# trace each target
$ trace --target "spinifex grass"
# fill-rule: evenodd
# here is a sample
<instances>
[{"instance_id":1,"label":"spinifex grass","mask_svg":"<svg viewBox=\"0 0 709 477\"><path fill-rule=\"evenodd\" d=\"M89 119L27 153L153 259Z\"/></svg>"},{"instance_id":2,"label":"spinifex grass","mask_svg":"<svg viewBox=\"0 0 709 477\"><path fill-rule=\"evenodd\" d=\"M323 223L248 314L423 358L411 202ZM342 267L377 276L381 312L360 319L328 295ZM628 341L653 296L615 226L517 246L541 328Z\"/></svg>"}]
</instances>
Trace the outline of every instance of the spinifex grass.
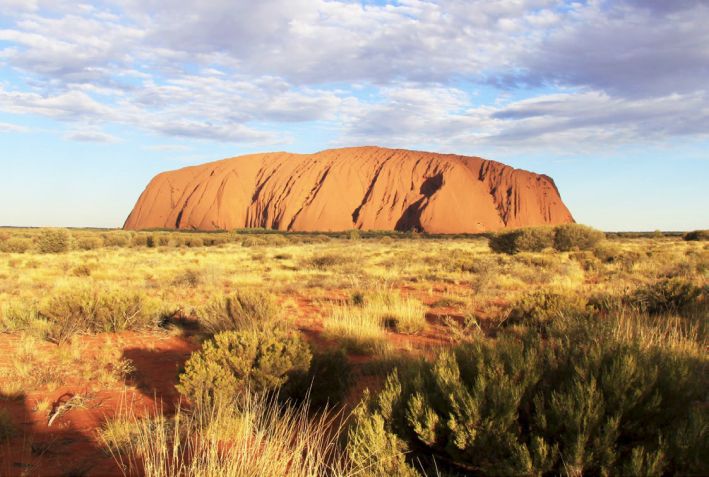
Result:
<instances>
[{"instance_id":1,"label":"spinifex grass","mask_svg":"<svg viewBox=\"0 0 709 477\"><path fill-rule=\"evenodd\" d=\"M276 399L260 396L244 397L239 408L217 405L191 412L179 408L172 418L159 411L150 418L139 418L129 414L107 423L99 438L129 475L137 474L149 477L202 477L213 476L236 477L268 477L286 475L297 477L342 476L353 475L352 467L338 443L343 427L342 415L326 411L315 417L309 415L307 403L296 406L280 405Z\"/></svg>"}]
</instances>

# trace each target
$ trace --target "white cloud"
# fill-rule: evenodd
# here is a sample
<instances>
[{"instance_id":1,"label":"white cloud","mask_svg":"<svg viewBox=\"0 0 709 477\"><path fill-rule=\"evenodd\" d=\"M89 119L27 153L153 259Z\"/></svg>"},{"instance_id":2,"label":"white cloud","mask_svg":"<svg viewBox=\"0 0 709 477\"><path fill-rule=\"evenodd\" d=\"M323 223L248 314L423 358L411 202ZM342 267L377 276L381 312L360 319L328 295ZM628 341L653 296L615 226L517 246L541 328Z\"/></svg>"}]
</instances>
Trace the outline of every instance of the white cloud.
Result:
<instances>
[{"instance_id":1,"label":"white cloud","mask_svg":"<svg viewBox=\"0 0 709 477\"><path fill-rule=\"evenodd\" d=\"M0 122L0 133L22 133L29 132L29 129L26 127L10 123Z\"/></svg>"},{"instance_id":2,"label":"white cloud","mask_svg":"<svg viewBox=\"0 0 709 477\"><path fill-rule=\"evenodd\" d=\"M15 78L0 85L0 112L35 115L96 127L114 123L174 137L257 144L283 143L291 138L279 131L294 123L324 124L336 143L430 144L451 145L490 144L506 146L584 142L588 145L703 136L708 128L709 40L709 5L699 0L672 2L630 0L569 3L561 0L405 0L380 6L345 0L266 0L259 2L224 0L119 0L79 6L71 2L39 0L23 10L10 8L18 2L0 0L0 11L12 11L0 32L0 66ZM499 86L499 98L481 106L471 94L477 84ZM544 88L536 97L509 103L507 92L526 92L529 85Z\"/></svg>"},{"instance_id":3,"label":"white cloud","mask_svg":"<svg viewBox=\"0 0 709 477\"><path fill-rule=\"evenodd\" d=\"M450 149L468 149L472 144L505 149L516 148L566 149L571 148L607 148L615 145L668 140L675 137L709 138L709 95L703 92L680 95L674 94L659 98L617 98L600 91L550 94L522 100L470 108L470 100L463 91L452 88L417 88L410 85L386 88L381 102L360 107L353 111L343 135L338 142L344 144L375 143L401 147L412 144L438 145Z\"/></svg>"},{"instance_id":4,"label":"white cloud","mask_svg":"<svg viewBox=\"0 0 709 477\"><path fill-rule=\"evenodd\" d=\"M190 150L189 146L178 144L159 144L155 145L144 146L142 149L149 151L156 152L185 152Z\"/></svg>"},{"instance_id":5,"label":"white cloud","mask_svg":"<svg viewBox=\"0 0 709 477\"><path fill-rule=\"evenodd\" d=\"M64 138L68 140L83 142L100 143L114 143L120 140L115 136L90 126L85 128L72 130L65 134Z\"/></svg>"}]
</instances>

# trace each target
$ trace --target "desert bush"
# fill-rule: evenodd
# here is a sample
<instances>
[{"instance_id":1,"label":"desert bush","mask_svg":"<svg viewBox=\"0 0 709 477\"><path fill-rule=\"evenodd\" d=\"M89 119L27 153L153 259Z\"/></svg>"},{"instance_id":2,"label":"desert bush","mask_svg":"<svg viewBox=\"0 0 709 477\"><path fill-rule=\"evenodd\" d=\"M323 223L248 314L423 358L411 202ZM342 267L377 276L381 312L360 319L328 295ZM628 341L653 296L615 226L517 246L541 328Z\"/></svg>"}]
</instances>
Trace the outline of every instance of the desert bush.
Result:
<instances>
[{"instance_id":1,"label":"desert bush","mask_svg":"<svg viewBox=\"0 0 709 477\"><path fill-rule=\"evenodd\" d=\"M185 242L186 246L191 248L202 247L205 245L204 240L200 237L188 237Z\"/></svg>"},{"instance_id":2,"label":"desert bush","mask_svg":"<svg viewBox=\"0 0 709 477\"><path fill-rule=\"evenodd\" d=\"M168 246L170 243L170 236L167 234L154 234L151 236L152 242L152 247L157 247ZM149 240L148 246L151 246Z\"/></svg>"},{"instance_id":3,"label":"desert bush","mask_svg":"<svg viewBox=\"0 0 709 477\"><path fill-rule=\"evenodd\" d=\"M528 293L524 295L514 303L504 324L509 325L522 324L539 328L543 328L556 321L564 321L577 318L586 312L586 302L580 297L573 294L550 290L541 290Z\"/></svg>"},{"instance_id":4,"label":"desert bush","mask_svg":"<svg viewBox=\"0 0 709 477\"><path fill-rule=\"evenodd\" d=\"M149 235L142 233L138 233L134 235L133 235L131 239L130 243L132 247L148 247Z\"/></svg>"},{"instance_id":5,"label":"desert bush","mask_svg":"<svg viewBox=\"0 0 709 477\"><path fill-rule=\"evenodd\" d=\"M601 261L605 263L613 263L618 261L623 255L623 251L621 247L617 244L610 241L601 241L592 248L592 254L596 257Z\"/></svg>"},{"instance_id":6,"label":"desert bush","mask_svg":"<svg viewBox=\"0 0 709 477\"><path fill-rule=\"evenodd\" d=\"M602 261L593 253L590 251L575 251L569 253L569 258L579 263L579 264L583 269L585 271L597 271L601 266Z\"/></svg>"},{"instance_id":7,"label":"desert bush","mask_svg":"<svg viewBox=\"0 0 709 477\"><path fill-rule=\"evenodd\" d=\"M316 255L308 260L306 264L309 267L321 270L325 270L348 264L352 262L352 258L349 256L338 254L329 253L329 254Z\"/></svg>"},{"instance_id":8,"label":"desert bush","mask_svg":"<svg viewBox=\"0 0 709 477\"><path fill-rule=\"evenodd\" d=\"M489 239L489 247L495 252L500 253L515 254L521 252L538 252L552 246L554 231L548 227L539 227L535 228L525 228L499 232L493 235Z\"/></svg>"},{"instance_id":9,"label":"desert bush","mask_svg":"<svg viewBox=\"0 0 709 477\"><path fill-rule=\"evenodd\" d=\"M706 290L704 290L690 281L679 277L664 279L637 289L630 299L631 303L638 306L641 310L650 314L673 313L681 313L686 311L696 304L701 297L706 294ZM708 299L705 295L704 300Z\"/></svg>"},{"instance_id":10,"label":"desert bush","mask_svg":"<svg viewBox=\"0 0 709 477\"><path fill-rule=\"evenodd\" d=\"M172 281L172 285L177 286L182 286L191 288L195 288L200 285L203 281L203 276L201 271L193 269L186 269L175 276Z\"/></svg>"},{"instance_id":11,"label":"desert bush","mask_svg":"<svg viewBox=\"0 0 709 477\"><path fill-rule=\"evenodd\" d=\"M347 238L354 241L362 239L361 238L361 234L359 230L357 229L353 229L347 232Z\"/></svg>"},{"instance_id":12,"label":"desert bush","mask_svg":"<svg viewBox=\"0 0 709 477\"><path fill-rule=\"evenodd\" d=\"M47 340L62 344L77 333L86 333L113 332L151 328L159 324L163 311L159 303L149 300L140 293L116 289L100 289L87 287L70 290L60 290L48 298L39 308L38 315L48 323Z\"/></svg>"},{"instance_id":13,"label":"desert bush","mask_svg":"<svg viewBox=\"0 0 709 477\"><path fill-rule=\"evenodd\" d=\"M405 441L396 434L392 427L397 410L394 406L400 401L401 386L395 371L387 380L384 388L376 398L372 398L366 391L364 398L353 414L353 420L347 436L347 454L350 460L357 465L356 469L364 475L375 477L419 477L418 472L406 462L406 456L410 449ZM396 416L399 421L401 416Z\"/></svg>"},{"instance_id":14,"label":"desert bush","mask_svg":"<svg viewBox=\"0 0 709 477\"><path fill-rule=\"evenodd\" d=\"M76 239L76 245L77 249L82 250L92 250L97 249L103 247L104 243L101 237L95 236L81 236Z\"/></svg>"},{"instance_id":15,"label":"desert bush","mask_svg":"<svg viewBox=\"0 0 709 477\"><path fill-rule=\"evenodd\" d=\"M0 332L8 332L28 330L36 325L37 315L36 310L34 306L28 303L6 301L0 305Z\"/></svg>"},{"instance_id":16,"label":"desert bush","mask_svg":"<svg viewBox=\"0 0 709 477\"><path fill-rule=\"evenodd\" d=\"M571 223L573 224L563 224L554 228L553 239L553 245L555 249L559 251L582 250L591 250L598 243L606 237L604 233L584 225Z\"/></svg>"},{"instance_id":17,"label":"desert bush","mask_svg":"<svg viewBox=\"0 0 709 477\"><path fill-rule=\"evenodd\" d=\"M13 253L24 253L32 248L34 244L32 240L27 238L13 237L1 242L0 243L0 252Z\"/></svg>"},{"instance_id":18,"label":"desert bush","mask_svg":"<svg viewBox=\"0 0 709 477\"><path fill-rule=\"evenodd\" d=\"M213 339L206 342L200 351L193 353L186 363L184 373L180 375L178 389L184 395L197 405L235 402L246 393L260 393L273 390L287 383L290 378L301 379L310 367L311 355L309 347L297 332L282 330L251 330L229 331L216 334Z\"/></svg>"},{"instance_id":19,"label":"desert bush","mask_svg":"<svg viewBox=\"0 0 709 477\"><path fill-rule=\"evenodd\" d=\"M263 245L265 244L261 237L249 236L245 237L241 240L241 245L244 247L253 247Z\"/></svg>"},{"instance_id":20,"label":"desert bush","mask_svg":"<svg viewBox=\"0 0 709 477\"><path fill-rule=\"evenodd\" d=\"M605 292L595 292L590 295L588 299L588 307L591 311L604 316L619 313L625 308L627 304L623 295L615 293Z\"/></svg>"},{"instance_id":21,"label":"desert bush","mask_svg":"<svg viewBox=\"0 0 709 477\"><path fill-rule=\"evenodd\" d=\"M265 245L275 247L288 245L290 242L287 237L279 233L269 233L261 236L262 244Z\"/></svg>"},{"instance_id":22,"label":"desert bush","mask_svg":"<svg viewBox=\"0 0 709 477\"><path fill-rule=\"evenodd\" d=\"M434 363L422 362L418 369L390 375L383 390L372 398L366 398L350 432L359 459L377 455L376 449L387 448L387 454L396 456L397 467L403 466L401 454L408 452L407 461L451 463L451 471L487 475L618 475L624 470L673 474L703 474L708 470L706 460L700 457L707 449L707 412L704 404L706 379L702 365L680 356L669 355L658 348L643 350L632 344L615 341L602 330L583 340L561 337L548 344L534 334L520 338L504 335L494 342L477 341L444 351ZM680 431L686 433L680 445L671 442Z\"/></svg>"},{"instance_id":23,"label":"desert bush","mask_svg":"<svg viewBox=\"0 0 709 477\"><path fill-rule=\"evenodd\" d=\"M229 241L227 237L225 236L220 235L216 236L208 236L203 238L204 245L207 246L217 246L225 244Z\"/></svg>"},{"instance_id":24,"label":"desert bush","mask_svg":"<svg viewBox=\"0 0 709 477\"><path fill-rule=\"evenodd\" d=\"M71 274L74 276L81 277L87 277L91 275L93 270L92 266L88 264L80 264L75 267L71 270Z\"/></svg>"},{"instance_id":25,"label":"desert bush","mask_svg":"<svg viewBox=\"0 0 709 477\"><path fill-rule=\"evenodd\" d=\"M70 249L72 237L68 230L62 229L45 229L40 232L37 241L37 246L40 253L60 253L68 251Z\"/></svg>"},{"instance_id":26,"label":"desert bush","mask_svg":"<svg viewBox=\"0 0 709 477\"><path fill-rule=\"evenodd\" d=\"M214 334L224 331L248 329L265 329L281 327L286 324L281 318L281 311L272 294L263 291L241 290L228 295L215 296L199 313L200 324L205 331Z\"/></svg>"},{"instance_id":27,"label":"desert bush","mask_svg":"<svg viewBox=\"0 0 709 477\"><path fill-rule=\"evenodd\" d=\"M709 230L698 230L685 233L682 240L689 241L704 241L709 240Z\"/></svg>"},{"instance_id":28,"label":"desert bush","mask_svg":"<svg viewBox=\"0 0 709 477\"><path fill-rule=\"evenodd\" d=\"M128 246L132 239L131 235L129 233L121 231L111 232L102 234L102 238L105 246L108 247L124 247Z\"/></svg>"}]
</instances>

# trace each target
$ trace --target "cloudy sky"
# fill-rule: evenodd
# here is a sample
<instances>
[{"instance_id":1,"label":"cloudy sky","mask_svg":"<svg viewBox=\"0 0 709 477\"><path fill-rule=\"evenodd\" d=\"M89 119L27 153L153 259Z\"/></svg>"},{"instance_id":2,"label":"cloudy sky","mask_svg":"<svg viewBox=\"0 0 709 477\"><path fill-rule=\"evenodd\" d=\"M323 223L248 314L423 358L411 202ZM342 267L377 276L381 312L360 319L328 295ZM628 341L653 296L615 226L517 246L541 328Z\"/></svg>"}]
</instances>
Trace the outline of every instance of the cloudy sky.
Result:
<instances>
[{"instance_id":1,"label":"cloudy sky","mask_svg":"<svg viewBox=\"0 0 709 477\"><path fill-rule=\"evenodd\" d=\"M559 0L411 0L389 1L303 0L123 0L80 4L61 0L0 0L0 225L121 226L142 189L156 172L256 151L312 152L333 147L375 144L385 146L478 155L552 176L577 221L608 230L683 230L709 227L709 0L594 0L575 2Z\"/></svg>"}]
</instances>

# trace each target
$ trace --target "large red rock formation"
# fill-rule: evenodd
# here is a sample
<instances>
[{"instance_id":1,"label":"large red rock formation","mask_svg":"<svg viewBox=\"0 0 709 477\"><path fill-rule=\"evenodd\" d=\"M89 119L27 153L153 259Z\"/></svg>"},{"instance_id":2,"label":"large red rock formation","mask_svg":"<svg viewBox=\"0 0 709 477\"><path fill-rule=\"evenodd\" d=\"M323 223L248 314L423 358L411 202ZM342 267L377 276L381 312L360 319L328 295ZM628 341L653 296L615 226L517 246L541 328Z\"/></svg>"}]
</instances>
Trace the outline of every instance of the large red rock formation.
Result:
<instances>
[{"instance_id":1,"label":"large red rock formation","mask_svg":"<svg viewBox=\"0 0 709 477\"><path fill-rule=\"evenodd\" d=\"M314 154L267 153L242 156L159 174L147 186L125 223L125 229L169 228L206 230L257 227L296 231L333 231L357 228L367 230L417 230L433 233L471 233L517 227L573 222L573 218L563 203L552 179L481 158L374 147L357 147L322 151Z\"/></svg>"}]
</instances>

